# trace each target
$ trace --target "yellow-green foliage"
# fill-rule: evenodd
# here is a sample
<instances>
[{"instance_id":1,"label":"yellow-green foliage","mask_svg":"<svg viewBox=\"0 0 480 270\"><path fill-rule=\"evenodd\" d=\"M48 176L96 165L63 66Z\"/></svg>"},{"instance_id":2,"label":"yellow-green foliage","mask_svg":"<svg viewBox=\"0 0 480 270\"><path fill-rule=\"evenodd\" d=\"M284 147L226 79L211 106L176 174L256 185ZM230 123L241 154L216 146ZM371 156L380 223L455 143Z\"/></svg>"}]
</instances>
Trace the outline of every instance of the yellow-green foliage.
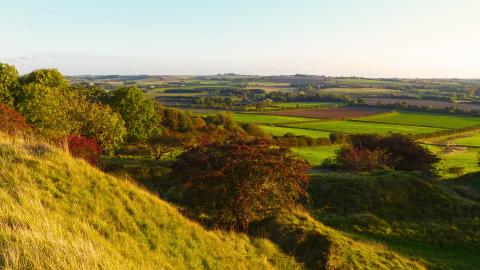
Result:
<instances>
[{"instance_id":1,"label":"yellow-green foliage","mask_svg":"<svg viewBox=\"0 0 480 270\"><path fill-rule=\"evenodd\" d=\"M306 214L301 212L295 213L283 213L257 224L257 228L260 233L274 241L285 250L294 253L300 260L304 262L306 267L310 269L341 270L347 270L362 269L366 270L407 269L426 269L422 264L416 261L402 256L389 250L380 244L365 242L351 239L342 233L321 224Z\"/></svg>"},{"instance_id":2,"label":"yellow-green foliage","mask_svg":"<svg viewBox=\"0 0 480 270\"><path fill-rule=\"evenodd\" d=\"M11 269L224 269L297 269L301 267L293 258L285 255L274 245L266 240L250 238L242 234L205 230L200 226L183 218L176 209L149 193L127 181L109 176L90 166L84 161L71 158L67 153L38 142L28 142L0 136L0 268Z\"/></svg>"}]
</instances>

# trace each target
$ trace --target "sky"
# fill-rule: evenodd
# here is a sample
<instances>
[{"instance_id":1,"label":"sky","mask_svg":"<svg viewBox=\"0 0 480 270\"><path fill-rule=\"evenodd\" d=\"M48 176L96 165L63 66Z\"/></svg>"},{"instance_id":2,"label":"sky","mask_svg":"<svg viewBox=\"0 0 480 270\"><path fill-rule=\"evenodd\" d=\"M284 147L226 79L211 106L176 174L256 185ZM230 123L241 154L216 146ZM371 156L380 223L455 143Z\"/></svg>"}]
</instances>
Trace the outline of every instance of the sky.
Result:
<instances>
[{"instance_id":1,"label":"sky","mask_svg":"<svg viewBox=\"0 0 480 270\"><path fill-rule=\"evenodd\" d=\"M152 74L205 75L223 73L270 75L291 74L306 74L338 76L433 78L480 78L480 0L255 0L94 0L71 1L63 0L0 0L0 61L15 65L21 74L40 68L57 68L63 73L69 75L102 74Z\"/></svg>"}]
</instances>

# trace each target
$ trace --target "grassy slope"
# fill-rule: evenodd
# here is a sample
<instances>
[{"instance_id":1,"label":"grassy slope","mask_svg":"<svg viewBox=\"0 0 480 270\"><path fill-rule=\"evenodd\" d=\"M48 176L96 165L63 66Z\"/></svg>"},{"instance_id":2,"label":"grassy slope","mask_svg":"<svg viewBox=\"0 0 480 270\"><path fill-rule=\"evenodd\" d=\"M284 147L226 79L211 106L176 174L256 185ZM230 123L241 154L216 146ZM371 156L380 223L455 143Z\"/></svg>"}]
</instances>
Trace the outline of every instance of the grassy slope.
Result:
<instances>
[{"instance_id":1,"label":"grassy slope","mask_svg":"<svg viewBox=\"0 0 480 270\"><path fill-rule=\"evenodd\" d=\"M286 255L285 251L299 257L295 246L281 249L268 240L231 232L209 231L186 219L173 207L128 181L109 176L90 166L84 161L71 158L67 153L44 144L8 138L0 135L0 214L0 267L8 269L227 269L299 269L303 267L295 258ZM288 233L289 228L305 234L309 241L328 240L328 253L319 253L316 245L310 246L299 243L305 254L316 254L313 258L327 263L323 269L382 269L423 268L420 264L377 245L354 240L309 218L292 215L284 215L276 218L277 227ZM282 238L272 238L273 243L284 244Z\"/></svg>"},{"instance_id":2,"label":"grassy slope","mask_svg":"<svg viewBox=\"0 0 480 270\"><path fill-rule=\"evenodd\" d=\"M379 241L385 244L390 248L412 256L418 256L427 261L431 269L475 269L480 263L480 257L475 255L480 245L480 223L477 216L480 211L480 203L462 196L444 187L453 185L462 191L477 195L479 190L476 177L461 179L455 184L450 184L437 180L424 180L412 173L395 172L379 174L372 176L365 175L323 174L314 177L310 186L310 191L312 202L312 213L320 220L334 227L350 232L353 238L359 239Z\"/></svg>"},{"instance_id":3,"label":"grassy slope","mask_svg":"<svg viewBox=\"0 0 480 270\"><path fill-rule=\"evenodd\" d=\"M10 269L188 269L196 268L225 269L293 269L301 267L294 259L285 255L274 245L266 240L252 239L242 234L205 230L198 225L183 218L176 209L127 181L111 177L91 167L83 161L71 159L68 154L39 143L12 142L4 137L0 137L0 216L0 267Z\"/></svg>"}]
</instances>

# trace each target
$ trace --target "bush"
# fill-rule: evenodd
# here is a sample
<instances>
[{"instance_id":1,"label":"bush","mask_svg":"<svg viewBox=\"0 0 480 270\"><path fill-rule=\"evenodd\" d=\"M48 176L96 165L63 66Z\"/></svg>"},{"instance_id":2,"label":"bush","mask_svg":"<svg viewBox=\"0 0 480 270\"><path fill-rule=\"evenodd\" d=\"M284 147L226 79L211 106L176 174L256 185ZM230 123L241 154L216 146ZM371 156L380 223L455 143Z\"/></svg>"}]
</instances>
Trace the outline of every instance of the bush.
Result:
<instances>
[{"instance_id":1,"label":"bush","mask_svg":"<svg viewBox=\"0 0 480 270\"><path fill-rule=\"evenodd\" d=\"M223 144L215 143L210 145L194 147L180 155L173 165L171 178L179 181L183 195L183 201L198 218L204 216L206 221L216 225L221 225L246 230L251 221L257 221L270 215L282 209L291 209L298 205L306 196L305 188L309 180L307 173L308 163L300 159L287 148L273 146L263 141L252 141L230 140Z\"/></svg>"},{"instance_id":2,"label":"bush","mask_svg":"<svg viewBox=\"0 0 480 270\"><path fill-rule=\"evenodd\" d=\"M20 134L25 132L28 127L26 123L25 118L19 113L5 104L0 103L0 131L1 131L10 135Z\"/></svg>"},{"instance_id":3,"label":"bush","mask_svg":"<svg viewBox=\"0 0 480 270\"><path fill-rule=\"evenodd\" d=\"M93 165L97 165L99 161L100 155L102 151L101 147L97 143L95 139L81 136L77 135L72 135L67 138L68 149L72 156L77 157L84 159Z\"/></svg>"},{"instance_id":4,"label":"bush","mask_svg":"<svg viewBox=\"0 0 480 270\"><path fill-rule=\"evenodd\" d=\"M4 103L10 106L14 105L13 104L13 100L12 91L17 85L18 81L18 72L14 66L6 64L0 63L0 102Z\"/></svg>"},{"instance_id":5,"label":"bush","mask_svg":"<svg viewBox=\"0 0 480 270\"><path fill-rule=\"evenodd\" d=\"M378 135L365 134L355 135L350 136L350 144L337 154L337 156L341 162L343 157L338 155L343 154L344 156L347 152L342 151L350 151L352 154L364 152L362 156L366 158L370 155L373 155L371 157L366 159L365 162L375 162L372 159L378 158L386 168L391 168L396 170L413 171L417 171L429 175L434 174L435 170L434 164L440 161L440 159L424 147L415 141L411 137L399 134L394 134L386 137ZM383 151L385 155L381 155L380 153L375 153L375 151ZM365 169L369 167L370 165L365 164ZM376 167L372 167L372 169L379 169Z\"/></svg>"},{"instance_id":6,"label":"bush","mask_svg":"<svg viewBox=\"0 0 480 270\"><path fill-rule=\"evenodd\" d=\"M389 158L387 154L384 150L375 150L363 149L346 147L339 150L337 155L336 160L340 169L353 172L370 172L389 169L387 162Z\"/></svg>"}]
</instances>

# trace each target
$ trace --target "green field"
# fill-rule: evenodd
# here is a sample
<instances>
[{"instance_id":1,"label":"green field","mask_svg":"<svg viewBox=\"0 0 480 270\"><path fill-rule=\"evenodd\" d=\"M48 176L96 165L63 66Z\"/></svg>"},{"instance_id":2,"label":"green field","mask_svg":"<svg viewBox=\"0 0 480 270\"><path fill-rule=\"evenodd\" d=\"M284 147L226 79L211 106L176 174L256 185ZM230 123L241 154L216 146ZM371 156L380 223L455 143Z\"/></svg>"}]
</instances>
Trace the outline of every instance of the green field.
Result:
<instances>
[{"instance_id":1,"label":"green field","mask_svg":"<svg viewBox=\"0 0 480 270\"><path fill-rule=\"evenodd\" d=\"M445 128L449 129L462 128L473 126L480 125L480 117L467 116L453 115L439 114L415 112L393 112L393 113L371 116L355 119L359 121L382 123L405 125L410 125L430 127Z\"/></svg>"},{"instance_id":2,"label":"green field","mask_svg":"<svg viewBox=\"0 0 480 270\"><path fill-rule=\"evenodd\" d=\"M453 142L458 145L463 146L467 146L480 147L480 134L475 134L477 135L472 135L472 136L455 139Z\"/></svg>"},{"instance_id":3,"label":"green field","mask_svg":"<svg viewBox=\"0 0 480 270\"><path fill-rule=\"evenodd\" d=\"M377 88L326 88L320 90L321 93L334 94L339 94L346 95L355 94L359 95L362 94L366 95L381 94L397 94L402 92L398 90L389 89Z\"/></svg>"},{"instance_id":4,"label":"green field","mask_svg":"<svg viewBox=\"0 0 480 270\"><path fill-rule=\"evenodd\" d=\"M340 147L335 145L333 146L328 146L306 147L301 147L293 148L292 150L300 156L306 160L313 166L317 166L321 165L324 160L335 156L335 151Z\"/></svg>"},{"instance_id":5,"label":"green field","mask_svg":"<svg viewBox=\"0 0 480 270\"><path fill-rule=\"evenodd\" d=\"M232 114L233 119L238 122L248 123L269 124L275 124L295 122L311 121L313 120L309 118L293 117L286 116L266 115L257 114L241 113L236 113Z\"/></svg>"},{"instance_id":6,"label":"green field","mask_svg":"<svg viewBox=\"0 0 480 270\"><path fill-rule=\"evenodd\" d=\"M459 174L463 174L475 172L480 171L480 168L477 162L479 153L478 149L464 148L461 147L453 149L449 151L445 151L445 147L435 146L428 145L427 148L440 157L441 161L437 165L438 174L444 178L451 178L459 175L449 172L449 168L456 167L463 167L464 171Z\"/></svg>"},{"instance_id":7,"label":"green field","mask_svg":"<svg viewBox=\"0 0 480 270\"><path fill-rule=\"evenodd\" d=\"M307 136L313 138L328 138L330 133L329 132L319 131L310 130L294 128L286 127L280 127L274 126L262 125L261 128L266 132L275 136L282 136L288 133L291 133L297 136Z\"/></svg>"},{"instance_id":8,"label":"green field","mask_svg":"<svg viewBox=\"0 0 480 270\"><path fill-rule=\"evenodd\" d=\"M422 127L402 125L396 125L377 123L373 123L353 121L325 121L323 122L311 122L305 123L291 124L290 126L294 127L301 128L334 132L339 132L351 134L371 133L384 134L394 133L411 134L421 134L430 133L442 130L441 128L426 127Z\"/></svg>"}]
</instances>

